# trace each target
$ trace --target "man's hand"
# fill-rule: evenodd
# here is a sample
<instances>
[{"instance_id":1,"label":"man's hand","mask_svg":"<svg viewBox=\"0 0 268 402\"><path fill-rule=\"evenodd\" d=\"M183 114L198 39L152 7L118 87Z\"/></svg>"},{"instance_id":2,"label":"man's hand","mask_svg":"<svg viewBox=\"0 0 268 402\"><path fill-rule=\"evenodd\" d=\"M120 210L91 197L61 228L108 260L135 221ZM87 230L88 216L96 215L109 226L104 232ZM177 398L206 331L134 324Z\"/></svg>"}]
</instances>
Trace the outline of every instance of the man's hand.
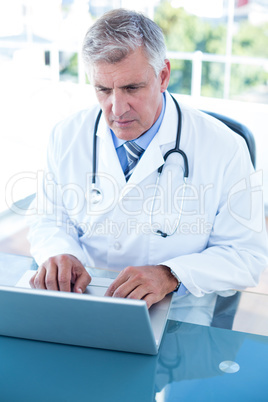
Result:
<instances>
[{"instance_id":1,"label":"man's hand","mask_svg":"<svg viewBox=\"0 0 268 402\"><path fill-rule=\"evenodd\" d=\"M130 266L124 269L110 286L106 292L105 296L110 296L124 298L141 299L146 301L148 308L153 304L161 300L169 293L175 290L178 283L177 279L172 275L169 268L163 265L159 265L155 266L140 266L136 267Z\"/></svg>"},{"instance_id":2,"label":"man's hand","mask_svg":"<svg viewBox=\"0 0 268 402\"><path fill-rule=\"evenodd\" d=\"M37 273L30 279L30 286L33 288L64 291L71 292L71 286L73 283L73 291L77 293L83 293L92 279L84 267L78 259L71 255L65 254L63 255L58 255L50 258L41 265L39 267Z\"/></svg>"}]
</instances>

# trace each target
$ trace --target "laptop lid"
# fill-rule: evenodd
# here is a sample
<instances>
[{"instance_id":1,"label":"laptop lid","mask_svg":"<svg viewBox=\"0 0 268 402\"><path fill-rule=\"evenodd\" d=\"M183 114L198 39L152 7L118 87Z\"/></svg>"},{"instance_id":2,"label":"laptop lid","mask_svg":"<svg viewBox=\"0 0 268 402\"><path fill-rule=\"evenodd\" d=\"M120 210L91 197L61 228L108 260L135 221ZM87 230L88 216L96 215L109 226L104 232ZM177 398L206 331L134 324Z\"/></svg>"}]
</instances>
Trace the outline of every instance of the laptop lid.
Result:
<instances>
[{"instance_id":1,"label":"laptop lid","mask_svg":"<svg viewBox=\"0 0 268 402\"><path fill-rule=\"evenodd\" d=\"M145 301L113 298L103 296L111 281L106 278L94 278L86 293L81 295L72 293L11 287L0 286L0 334L4 335L30 339L75 345L124 351L149 354L156 354L158 350L164 330L171 300L170 294L163 301L153 306L148 312ZM23 279L27 278L26 286L28 286L29 277L35 273L31 271L26 273ZM19 281L18 286L22 285L24 281Z\"/></svg>"}]
</instances>

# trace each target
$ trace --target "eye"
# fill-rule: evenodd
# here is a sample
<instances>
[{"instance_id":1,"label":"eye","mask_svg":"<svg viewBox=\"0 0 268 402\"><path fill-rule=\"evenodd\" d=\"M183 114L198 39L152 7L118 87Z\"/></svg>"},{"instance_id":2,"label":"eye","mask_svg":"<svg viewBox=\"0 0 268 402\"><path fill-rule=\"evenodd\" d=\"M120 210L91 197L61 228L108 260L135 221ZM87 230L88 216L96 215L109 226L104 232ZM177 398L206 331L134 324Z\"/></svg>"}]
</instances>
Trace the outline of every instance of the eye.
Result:
<instances>
[{"instance_id":1,"label":"eye","mask_svg":"<svg viewBox=\"0 0 268 402\"><path fill-rule=\"evenodd\" d=\"M126 89L128 92L132 92L138 90L139 87L137 86L127 86Z\"/></svg>"},{"instance_id":2,"label":"eye","mask_svg":"<svg viewBox=\"0 0 268 402\"><path fill-rule=\"evenodd\" d=\"M105 94L109 94L111 91L111 89L107 88L97 88L97 92Z\"/></svg>"}]
</instances>

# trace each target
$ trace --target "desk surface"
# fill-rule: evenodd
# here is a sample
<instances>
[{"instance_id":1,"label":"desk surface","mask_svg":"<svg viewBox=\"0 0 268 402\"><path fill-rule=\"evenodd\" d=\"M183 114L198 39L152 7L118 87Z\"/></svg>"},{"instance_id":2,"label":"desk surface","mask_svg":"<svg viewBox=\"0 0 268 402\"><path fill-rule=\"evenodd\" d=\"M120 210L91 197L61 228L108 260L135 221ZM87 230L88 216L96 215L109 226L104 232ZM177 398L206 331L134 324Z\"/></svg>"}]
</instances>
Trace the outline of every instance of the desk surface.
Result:
<instances>
[{"instance_id":1,"label":"desk surface","mask_svg":"<svg viewBox=\"0 0 268 402\"><path fill-rule=\"evenodd\" d=\"M217 317L211 322L218 327L207 326L169 320L158 356L150 356L78 347L18 339L0 336L0 400L4 402L58 401L123 402L219 401L268 401L268 374L267 370L268 352L268 333L265 326L258 327L258 321L266 321L259 311L247 321L249 332L241 332L238 319L236 330L226 329L226 322L230 322L230 314L234 314L234 325L244 298L249 306L251 300L259 305L267 312L263 307L268 301L268 296L249 293L237 294L230 302L225 313L223 304L218 306ZM4 254L0 254L0 285L14 285L26 269L33 267L32 258ZM254 327L261 328L262 335L254 334ZM230 310L230 305L236 307Z\"/></svg>"}]
</instances>

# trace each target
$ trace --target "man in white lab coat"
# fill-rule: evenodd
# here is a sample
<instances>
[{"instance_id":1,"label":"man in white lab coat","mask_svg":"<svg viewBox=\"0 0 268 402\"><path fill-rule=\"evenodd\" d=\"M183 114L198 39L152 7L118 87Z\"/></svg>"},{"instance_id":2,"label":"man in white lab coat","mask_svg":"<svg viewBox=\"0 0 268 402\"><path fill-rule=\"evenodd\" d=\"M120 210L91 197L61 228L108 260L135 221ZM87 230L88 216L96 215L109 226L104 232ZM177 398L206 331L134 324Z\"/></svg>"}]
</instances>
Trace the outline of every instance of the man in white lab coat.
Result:
<instances>
[{"instance_id":1,"label":"man in white lab coat","mask_svg":"<svg viewBox=\"0 0 268 402\"><path fill-rule=\"evenodd\" d=\"M101 17L89 30L84 40L83 55L90 80L95 89L99 105L89 110L82 111L58 124L53 131L49 143L47 165L44 175L43 190L37 194L37 205L29 211L32 221L29 237L33 255L40 266L31 281L31 287L56 290L70 291L72 283L76 292L83 292L90 281L85 265L122 270L107 292L107 296L144 299L149 307L171 292L177 291L174 304L179 303L180 295L190 294L198 297L215 293L226 294L231 290L256 285L260 274L266 265L267 244L263 222L263 209L258 177L252 166L245 141L218 121L200 112L180 104L181 117L178 113L173 99L167 91L170 75L170 62L166 58L166 51L162 32L156 24L140 14L124 10L114 10ZM175 147L178 123L181 125L180 153L172 153L165 161L164 154ZM185 185L187 167L182 152L187 156L189 174ZM94 126L96 130L96 153L93 146ZM96 197L91 192L95 185L99 191ZM97 128L96 121L101 107L102 113ZM158 184L158 169L164 165Z\"/></svg>"}]
</instances>

